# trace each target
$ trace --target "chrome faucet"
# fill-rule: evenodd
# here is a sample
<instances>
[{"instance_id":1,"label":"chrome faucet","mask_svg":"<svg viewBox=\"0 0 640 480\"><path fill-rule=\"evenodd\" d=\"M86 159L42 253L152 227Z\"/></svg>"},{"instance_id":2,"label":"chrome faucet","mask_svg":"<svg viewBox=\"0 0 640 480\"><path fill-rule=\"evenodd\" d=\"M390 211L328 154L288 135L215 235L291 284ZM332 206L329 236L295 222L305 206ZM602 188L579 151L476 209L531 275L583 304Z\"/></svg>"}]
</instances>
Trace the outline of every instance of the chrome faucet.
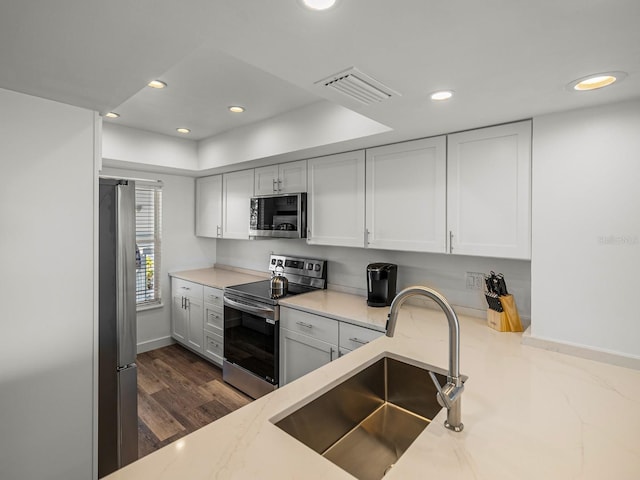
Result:
<instances>
[{"instance_id":1,"label":"chrome faucet","mask_svg":"<svg viewBox=\"0 0 640 480\"><path fill-rule=\"evenodd\" d=\"M447 318L449 326L449 366L447 382L442 388L433 372L428 372L437 389L437 401L442 407L447 408L447 418L444 423L445 427L457 432L462 431L464 426L461 421L461 397L464 387L459 370L459 340L460 334L458 317L444 296L432 289L422 286L411 286L398 293L391 304L388 319L386 336L393 337L397 320L398 312L403 303L410 297L418 295L430 298L436 302L444 312Z\"/></svg>"}]
</instances>

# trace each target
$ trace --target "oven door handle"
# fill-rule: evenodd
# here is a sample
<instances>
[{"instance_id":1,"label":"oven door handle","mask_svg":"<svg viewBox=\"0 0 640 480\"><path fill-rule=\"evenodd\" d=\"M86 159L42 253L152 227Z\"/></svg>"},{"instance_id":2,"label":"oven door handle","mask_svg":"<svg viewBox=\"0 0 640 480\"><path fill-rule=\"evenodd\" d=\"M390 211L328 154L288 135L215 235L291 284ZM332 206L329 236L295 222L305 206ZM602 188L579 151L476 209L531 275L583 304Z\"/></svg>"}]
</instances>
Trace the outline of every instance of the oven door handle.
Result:
<instances>
[{"instance_id":1,"label":"oven door handle","mask_svg":"<svg viewBox=\"0 0 640 480\"><path fill-rule=\"evenodd\" d=\"M275 310L271 308L265 308L253 306L242 302L238 302L230 299L225 296L223 300L224 305L239 309L239 310L261 316L273 316Z\"/></svg>"}]
</instances>

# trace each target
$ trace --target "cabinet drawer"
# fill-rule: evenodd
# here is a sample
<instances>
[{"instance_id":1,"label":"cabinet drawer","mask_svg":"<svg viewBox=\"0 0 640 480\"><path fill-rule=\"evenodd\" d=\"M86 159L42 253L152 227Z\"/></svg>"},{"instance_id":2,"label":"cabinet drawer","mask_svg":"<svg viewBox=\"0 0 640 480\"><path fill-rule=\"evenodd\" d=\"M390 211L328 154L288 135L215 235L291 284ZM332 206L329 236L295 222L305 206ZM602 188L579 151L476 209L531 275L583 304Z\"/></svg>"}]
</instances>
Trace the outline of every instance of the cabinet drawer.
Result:
<instances>
[{"instance_id":1,"label":"cabinet drawer","mask_svg":"<svg viewBox=\"0 0 640 480\"><path fill-rule=\"evenodd\" d=\"M176 295L188 297L193 297L201 299L203 298L203 286L197 283L191 282L177 278L172 278L171 287L172 285L172 295Z\"/></svg>"},{"instance_id":2,"label":"cabinet drawer","mask_svg":"<svg viewBox=\"0 0 640 480\"><path fill-rule=\"evenodd\" d=\"M207 286L204 286L204 301L207 303L218 306L222 308L223 306L223 290Z\"/></svg>"},{"instance_id":3,"label":"cabinet drawer","mask_svg":"<svg viewBox=\"0 0 640 480\"><path fill-rule=\"evenodd\" d=\"M336 345L338 344L339 321L333 319L285 307L281 307L281 327Z\"/></svg>"},{"instance_id":4,"label":"cabinet drawer","mask_svg":"<svg viewBox=\"0 0 640 480\"><path fill-rule=\"evenodd\" d=\"M215 333L205 330L204 333L205 338L204 341L204 352L205 356L209 358L218 364L218 365L222 365L223 353L223 337Z\"/></svg>"},{"instance_id":5,"label":"cabinet drawer","mask_svg":"<svg viewBox=\"0 0 640 480\"><path fill-rule=\"evenodd\" d=\"M216 332L222 333L224 327L223 322L224 317L223 313L223 309L215 305L211 304L205 304L205 323L204 328Z\"/></svg>"},{"instance_id":6,"label":"cabinet drawer","mask_svg":"<svg viewBox=\"0 0 640 480\"><path fill-rule=\"evenodd\" d=\"M382 332L362 327L347 323L341 322L340 324L339 341L339 347L354 350L385 334Z\"/></svg>"}]
</instances>

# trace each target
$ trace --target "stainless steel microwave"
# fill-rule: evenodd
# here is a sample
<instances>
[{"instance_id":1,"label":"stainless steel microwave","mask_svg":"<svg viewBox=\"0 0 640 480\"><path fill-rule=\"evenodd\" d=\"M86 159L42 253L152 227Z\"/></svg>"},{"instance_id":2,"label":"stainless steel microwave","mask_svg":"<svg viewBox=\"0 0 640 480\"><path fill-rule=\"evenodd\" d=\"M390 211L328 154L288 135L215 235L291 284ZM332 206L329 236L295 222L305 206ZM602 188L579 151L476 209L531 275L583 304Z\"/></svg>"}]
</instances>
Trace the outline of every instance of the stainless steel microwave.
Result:
<instances>
[{"instance_id":1,"label":"stainless steel microwave","mask_svg":"<svg viewBox=\"0 0 640 480\"><path fill-rule=\"evenodd\" d=\"M307 193L295 193L289 194L263 196L250 198L250 224L249 235L251 239L262 238L306 238L306 207Z\"/></svg>"}]
</instances>

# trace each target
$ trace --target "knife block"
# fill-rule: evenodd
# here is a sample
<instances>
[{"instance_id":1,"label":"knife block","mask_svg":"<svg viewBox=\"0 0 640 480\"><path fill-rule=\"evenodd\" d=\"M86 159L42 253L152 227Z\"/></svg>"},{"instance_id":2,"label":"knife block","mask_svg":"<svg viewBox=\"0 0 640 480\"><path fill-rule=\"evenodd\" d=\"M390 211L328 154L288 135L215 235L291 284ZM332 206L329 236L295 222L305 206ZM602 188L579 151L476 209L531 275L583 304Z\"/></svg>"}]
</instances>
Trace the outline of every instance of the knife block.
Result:
<instances>
[{"instance_id":1,"label":"knife block","mask_svg":"<svg viewBox=\"0 0 640 480\"><path fill-rule=\"evenodd\" d=\"M510 294L501 296L499 298L503 308L503 312L498 312L489 308L487 311L487 322L489 327L500 332L522 332L523 328L522 325L513 296Z\"/></svg>"}]
</instances>

